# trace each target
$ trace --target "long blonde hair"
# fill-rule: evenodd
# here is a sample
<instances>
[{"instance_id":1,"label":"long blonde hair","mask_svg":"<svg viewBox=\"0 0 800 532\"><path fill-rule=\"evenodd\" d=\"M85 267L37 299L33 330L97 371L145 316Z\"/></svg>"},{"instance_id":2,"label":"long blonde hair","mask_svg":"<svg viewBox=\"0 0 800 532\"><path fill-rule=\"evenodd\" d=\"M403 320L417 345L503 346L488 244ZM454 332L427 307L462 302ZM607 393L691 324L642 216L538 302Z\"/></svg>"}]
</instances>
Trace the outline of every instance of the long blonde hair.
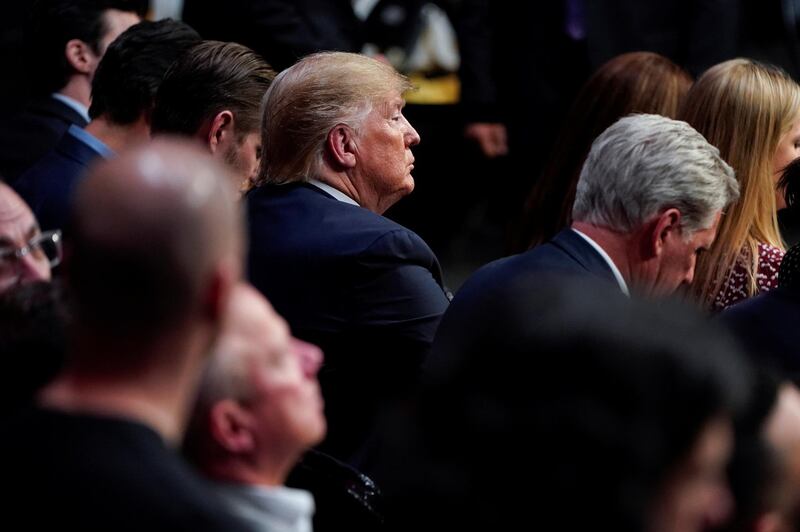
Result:
<instances>
[{"instance_id":1,"label":"long blonde hair","mask_svg":"<svg viewBox=\"0 0 800 532\"><path fill-rule=\"evenodd\" d=\"M719 149L722 157L734 168L740 187L741 198L725 212L720 222L717 238L708 252L698 257L692 294L705 306L710 307L737 261L741 261L748 274L747 292L749 296L757 293L758 244L763 243L784 249L777 223L772 161L781 137L789 131L800 110L800 88L782 69L745 59L734 59L714 66L701 76L689 91L679 118L689 123Z\"/></svg>"}]
</instances>

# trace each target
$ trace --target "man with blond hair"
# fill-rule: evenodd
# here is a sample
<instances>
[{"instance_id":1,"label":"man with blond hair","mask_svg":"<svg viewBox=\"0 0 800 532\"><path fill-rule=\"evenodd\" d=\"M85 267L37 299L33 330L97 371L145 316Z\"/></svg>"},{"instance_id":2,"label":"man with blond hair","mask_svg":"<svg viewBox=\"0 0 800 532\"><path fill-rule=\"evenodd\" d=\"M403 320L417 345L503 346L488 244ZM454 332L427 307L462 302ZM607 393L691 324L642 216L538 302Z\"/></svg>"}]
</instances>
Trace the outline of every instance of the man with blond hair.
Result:
<instances>
[{"instance_id":1,"label":"man with blond hair","mask_svg":"<svg viewBox=\"0 0 800 532\"><path fill-rule=\"evenodd\" d=\"M330 431L323 449L341 459L357 462L357 451L369 436L379 411L389 402L405 394L412 385L429 348L440 316L448 305L438 261L428 246L413 232L381 216L385 210L414 189L412 149L421 139L402 113L405 92L412 87L407 79L387 64L360 55L336 52L310 55L277 76L264 98L262 140L263 158L256 188L247 195L250 240L249 275L254 285L267 296L298 337L320 346L327 355L320 376Z\"/></svg>"}]
</instances>

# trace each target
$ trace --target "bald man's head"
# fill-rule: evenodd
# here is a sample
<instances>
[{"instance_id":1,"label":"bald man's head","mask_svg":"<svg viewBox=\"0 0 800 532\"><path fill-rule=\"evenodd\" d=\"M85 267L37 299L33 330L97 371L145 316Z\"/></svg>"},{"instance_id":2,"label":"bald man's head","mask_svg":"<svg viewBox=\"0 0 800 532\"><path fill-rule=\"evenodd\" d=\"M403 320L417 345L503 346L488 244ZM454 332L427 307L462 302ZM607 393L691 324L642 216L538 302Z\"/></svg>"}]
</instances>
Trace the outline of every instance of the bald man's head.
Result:
<instances>
[{"instance_id":1,"label":"bald man's head","mask_svg":"<svg viewBox=\"0 0 800 532\"><path fill-rule=\"evenodd\" d=\"M132 337L145 339L207 316L218 322L218 307L225 302L214 300L222 278L231 283L240 275L242 248L242 220L226 170L198 148L173 139L161 139L94 166L76 192L72 224L72 236L67 275L74 295L76 318L81 325L94 331L123 339Z\"/></svg>"},{"instance_id":2,"label":"bald man's head","mask_svg":"<svg viewBox=\"0 0 800 532\"><path fill-rule=\"evenodd\" d=\"M7 185L0 181L0 293L18 284L50 280L51 276L50 264L53 258L49 253L45 253L38 223L28 205Z\"/></svg>"}]
</instances>

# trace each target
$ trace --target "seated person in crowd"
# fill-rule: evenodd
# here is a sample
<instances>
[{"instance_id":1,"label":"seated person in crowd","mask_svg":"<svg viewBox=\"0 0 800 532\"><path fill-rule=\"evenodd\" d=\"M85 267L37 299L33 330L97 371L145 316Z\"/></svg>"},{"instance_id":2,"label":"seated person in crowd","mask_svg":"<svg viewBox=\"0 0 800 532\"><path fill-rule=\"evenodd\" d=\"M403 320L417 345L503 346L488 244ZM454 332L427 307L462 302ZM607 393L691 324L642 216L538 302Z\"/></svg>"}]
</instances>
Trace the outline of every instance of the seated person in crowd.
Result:
<instances>
[{"instance_id":1,"label":"seated person in crowd","mask_svg":"<svg viewBox=\"0 0 800 532\"><path fill-rule=\"evenodd\" d=\"M534 181L526 202L515 245L520 252L546 242L571 223L571 215L577 183L586 157L595 138L617 120L632 113L649 113L675 118L684 97L693 81L687 72L664 56L650 52L630 52L616 57L599 67L583 86L572 104L541 175Z\"/></svg>"},{"instance_id":2,"label":"seated person in crowd","mask_svg":"<svg viewBox=\"0 0 800 532\"><path fill-rule=\"evenodd\" d=\"M4 292L14 286L39 281L50 281L52 273L50 269L61 261L61 236L59 231L41 232L36 219L27 204L6 183L0 183L0 292Z\"/></svg>"},{"instance_id":3,"label":"seated person in crowd","mask_svg":"<svg viewBox=\"0 0 800 532\"><path fill-rule=\"evenodd\" d=\"M275 74L269 65L250 49L235 43L212 41L205 41L196 45L170 68L158 90L152 121L153 133L177 134L192 137L200 141L214 157L226 163L232 170L237 187L244 189L250 186L257 172L261 150L260 127L261 122L260 107L261 101Z\"/></svg>"},{"instance_id":4,"label":"seated person in crowd","mask_svg":"<svg viewBox=\"0 0 800 532\"><path fill-rule=\"evenodd\" d=\"M692 282L697 256L713 242L722 209L738 199L738 186L731 169L719 156L719 151L687 124L657 115L640 114L620 119L595 140L581 172L572 213L572 224L549 241L526 252L490 263L471 276L460 290L442 321L437 335L457 335L483 313L483 307L499 290L518 279L536 278L544 274L597 278L617 287L620 291L652 296L669 294Z\"/></svg>"},{"instance_id":5,"label":"seated person in crowd","mask_svg":"<svg viewBox=\"0 0 800 532\"><path fill-rule=\"evenodd\" d=\"M466 325L450 343L435 343L416 401L393 417L387 418L371 471L383 490L389 504L387 519L391 530L514 530L703 532L706 526L723 523L731 509L731 497L724 473L732 448L732 418L749 401L751 373L732 338L685 306L624 297L613 285L589 278L516 277L486 302L480 318Z\"/></svg>"},{"instance_id":6,"label":"seated person in crowd","mask_svg":"<svg viewBox=\"0 0 800 532\"><path fill-rule=\"evenodd\" d=\"M53 150L20 176L14 183L14 187L32 208L44 229L64 229L69 216L70 204L75 187L90 163L99 157L109 157L121 149L150 140L150 121L155 93L169 66L194 43L200 41L200 37L194 30L182 23L167 19L157 22L144 21L128 29L109 47L98 68L92 83L92 102L89 111L92 121L83 129L72 124Z\"/></svg>"},{"instance_id":7,"label":"seated person in crowd","mask_svg":"<svg viewBox=\"0 0 800 532\"><path fill-rule=\"evenodd\" d=\"M329 431L321 450L357 466L357 450L364 444L383 405L403 395L413 385L434 336L438 321L448 304L438 260L428 246L413 232L381 216L387 208L414 189L412 149L421 139L402 113L404 92L411 88L409 81L385 63L356 54L335 52L309 55L277 76L264 100L262 147L264 155L256 187L246 197L250 238L249 277L254 286L267 296L297 337L320 346L327 357L319 376L325 402Z\"/></svg>"},{"instance_id":8,"label":"seated person in crowd","mask_svg":"<svg viewBox=\"0 0 800 532\"><path fill-rule=\"evenodd\" d=\"M96 69L110 43L130 26L140 21L137 11L142 2L127 0L40 0L32 4L31 25L28 32L26 47L30 56L27 61L31 66L33 99L27 107L9 120L0 123L0 177L12 183L18 176L52 149L70 126L84 127L89 121L88 108L91 101L92 80Z\"/></svg>"},{"instance_id":9,"label":"seated person in crowd","mask_svg":"<svg viewBox=\"0 0 800 532\"><path fill-rule=\"evenodd\" d=\"M22 410L3 426L14 438L3 438L0 449L8 459L3 474L13 489L7 498L7 519L31 529L58 527L80 530L246 530L202 480L180 461L171 448L180 442L208 351L220 327L230 294L240 277L243 242L241 219L225 170L194 146L164 141L102 161L78 187L65 277L74 318L69 337L69 359L63 370L38 394L36 407Z\"/></svg>"},{"instance_id":10,"label":"seated person in crowd","mask_svg":"<svg viewBox=\"0 0 800 532\"><path fill-rule=\"evenodd\" d=\"M720 156L734 168L741 196L738 202L725 212L720 221L718 235L709 252L698 257L695 282L691 288L690 294L698 304L712 311L720 311L738 302L778 286L778 273L785 249L775 213L786 206L784 191L777 186L782 174L788 164L800 155L800 86L786 73L777 67L748 59L733 59L716 65L704 72L688 92L679 118L689 123L720 151Z\"/></svg>"},{"instance_id":11,"label":"seated person in crowd","mask_svg":"<svg viewBox=\"0 0 800 532\"><path fill-rule=\"evenodd\" d=\"M279 317L260 293L243 283L234 290L223 330L204 375L184 447L188 455L203 473L215 481L214 488L238 515L251 523L254 530L310 531L315 499L308 492L284 487L287 476L305 451L322 440L326 429L322 400L316 375L322 361L322 353L318 348L292 337L285 322Z\"/></svg>"},{"instance_id":12,"label":"seated person in crowd","mask_svg":"<svg viewBox=\"0 0 800 532\"><path fill-rule=\"evenodd\" d=\"M15 286L0 295L0 356L5 362L5 370L9 376L0 391L0 415L5 416L31 403L37 391L51 380L63 366L66 353L66 332L69 314L63 299L63 290L58 282L39 281Z\"/></svg>"}]
</instances>

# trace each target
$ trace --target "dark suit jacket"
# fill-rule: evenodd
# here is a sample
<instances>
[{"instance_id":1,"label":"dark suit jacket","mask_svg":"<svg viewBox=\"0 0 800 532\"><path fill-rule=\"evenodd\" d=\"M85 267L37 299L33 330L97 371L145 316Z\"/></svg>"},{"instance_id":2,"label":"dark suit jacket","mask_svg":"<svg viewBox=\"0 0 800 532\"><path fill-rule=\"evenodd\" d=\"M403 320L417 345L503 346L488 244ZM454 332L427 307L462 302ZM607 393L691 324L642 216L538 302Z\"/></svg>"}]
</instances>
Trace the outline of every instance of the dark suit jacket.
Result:
<instances>
[{"instance_id":1,"label":"dark suit jacket","mask_svg":"<svg viewBox=\"0 0 800 532\"><path fill-rule=\"evenodd\" d=\"M296 336L321 346L326 358L320 377L329 425L328 437L322 448L330 454L344 460L353 460L353 454L366 439L383 404L403 395L415 383L420 366L428 351L440 317L448 305L438 261L431 250L415 233L366 209L338 201L311 184L257 187L246 196L250 242L249 278L288 322Z\"/></svg>"},{"instance_id":2,"label":"dark suit jacket","mask_svg":"<svg viewBox=\"0 0 800 532\"><path fill-rule=\"evenodd\" d=\"M800 289L788 287L781 287L744 301L728 308L720 314L720 318L742 342L760 366L766 365L784 373L796 383L800 383L800 327Z\"/></svg>"},{"instance_id":3,"label":"dark suit jacket","mask_svg":"<svg viewBox=\"0 0 800 532\"><path fill-rule=\"evenodd\" d=\"M441 321L436 337L433 350L436 358L447 358L450 353L458 353L463 351L464 332L487 321L486 309L495 307L499 298L518 297L515 286L528 283L533 279L541 279L543 284L559 282L565 278L588 278L604 284L609 282L613 288L618 286L612 271L601 255L577 233L570 229L564 229L548 242L521 254L497 260L482 267L467 280L457 293ZM442 362L433 358L427 363L429 371ZM537 316L530 316L531 321L535 322Z\"/></svg>"},{"instance_id":4,"label":"dark suit jacket","mask_svg":"<svg viewBox=\"0 0 800 532\"><path fill-rule=\"evenodd\" d=\"M69 218L71 201L74 190L90 163L101 155L95 149L67 132L53 150L20 176L12 185L31 208L43 230L65 229Z\"/></svg>"},{"instance_id":5,"label":"dark suit jacket","mask_svg":"<svg viewBox=\"0 0 800 532\"><path fill-rule=\"evenodd\" d=\"M8 120L0 123L0 177L12 184L20 174L29 168L51 150L59 141L71 124L75 124L80 127L84 127L88 124L83 117L74 110L60 101L49 96L33 102L23 111Z\"/></svg>"},{"instance_id":6,"label":"dark suit jacket","mask_svg":"<svg viewBox=\"0 0 800 532\"><path fill-rule=\"evenodd\" d=\"M230 0L222 7L218 2L210 0L184 0L183 19L207 39L228 40L242 43L259 53L274 68L279 71L290 66L299 58L310 53L327 50L358 52L363 45L361 24L354 13L350 0Z\"/></svg>"}]
</instances>

